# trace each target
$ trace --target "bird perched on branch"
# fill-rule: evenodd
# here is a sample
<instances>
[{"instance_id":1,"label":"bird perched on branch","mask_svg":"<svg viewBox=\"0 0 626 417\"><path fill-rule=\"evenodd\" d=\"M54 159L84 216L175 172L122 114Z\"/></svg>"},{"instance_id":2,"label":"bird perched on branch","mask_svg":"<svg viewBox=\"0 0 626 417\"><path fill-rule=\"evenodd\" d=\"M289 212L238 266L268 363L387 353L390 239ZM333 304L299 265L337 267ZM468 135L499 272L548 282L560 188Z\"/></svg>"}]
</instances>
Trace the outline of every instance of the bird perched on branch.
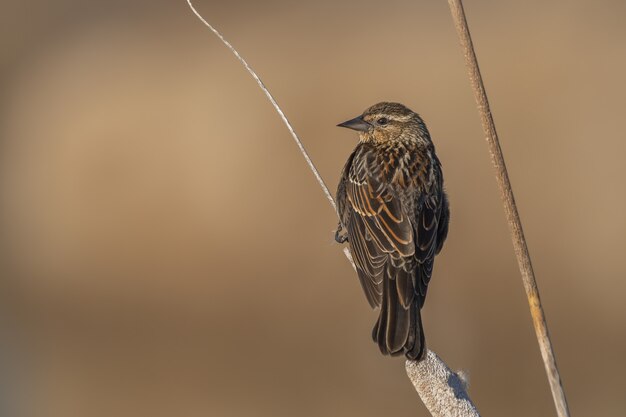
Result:
<instances>
[{"instance_id":1,"label":"bird perched on branch","mask_svg":"<svg viewBox=\"0 0 626 417\"><path fill-rule=\"evenodd\" d=\"M403 354L411 360L422 360L426 351L420 311L423 306L433 269L434 258L440 251L448 233L449 210L447 197L444 191L442 170L427 128L420 116L400 103L381 102L369 108L361 115L338 125L358 131L360 141L345 164L338 187L336 199L340 222L335 238L339 243L348 241L362 287L371 306L381 310L371 335L383 354L393 356Z\"/></svg>"}]
</instances>

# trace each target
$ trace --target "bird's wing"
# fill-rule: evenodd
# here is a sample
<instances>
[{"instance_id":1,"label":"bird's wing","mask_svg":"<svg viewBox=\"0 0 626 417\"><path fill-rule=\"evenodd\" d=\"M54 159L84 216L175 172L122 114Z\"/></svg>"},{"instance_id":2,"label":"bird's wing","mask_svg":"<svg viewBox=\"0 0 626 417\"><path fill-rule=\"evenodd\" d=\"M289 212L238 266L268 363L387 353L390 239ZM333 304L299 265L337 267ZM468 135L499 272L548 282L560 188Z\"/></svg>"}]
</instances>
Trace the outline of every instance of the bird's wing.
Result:
<instances>
[{"instance_id":1,"label":"bird's wing","mask_svg":"<svg viewBox=\"0 0 626 417\"><path fill-rule=\"evenodd\" d=\"M415 222L414 226L416 238L415 256L417 263L414 285L421 307L425 300L428 284L432 275L434 258L441 249L447 235L449 211L447 198L443 190L442 177L439 164L437 162L433 168L436 172L435 176L436 180L429 189L424 191L419 197L416 205Z\"/></svg>"},{"instance_id":2,"label":"bird's wing","mask_svg":"<svg viewBox=\"0 0 626 417\"><path fill-rule=\"evenodd\" d=\"M360 216L353 208L347 193L347 189L350 183L349 177L352 163L358 151L358 147L350 156L344 167L338 186L336 197L337 209L342 227L348 232L348 241L351 248L351 252L362 288L370 305L374 308L380 306L382 298L382 282L386 255L380 253L379 249L375 247L363 221Z\"/></svg>"},{"instance_id":3,"label":"bird's wing","mask_svg":"<svg viewBox=\"0 0 626 417\"><path fill-rule=\"evenodd\" d=\"M381 306L383 289L383 279L385 278L387 261L391 256L394 264L402 265L406 259L410 259L415 253L412 222L403 209L401 202L394 194L384 176L383 169L368 152L360 152L351 160L351 164L344 174L340 188L344 192L345 198L342 221L348 232L349 240L360 280L368 300L373 307ZM413 298L412 284L410 274L406 272L402 291L399 287L397 292L402 293L402 298L407 300L407 306Z\"/></svg>"},{"instance_id":4,"label":"bird's wing","mask_svg":"<svg viewBox=\"0 0 626 417\"><path fill-rule=\"evenodd\" d=\"M375 156L364 152L360 158L355 158L351 167L346 185L346 193L353 210L360 215L372 238L382 251L386 253L404 257L410 256L414 254L413 232L410 219L403 209L400 199L394 195L393 191L385 177L385 168L375 161Z\"/></svg>"}]
</instances>

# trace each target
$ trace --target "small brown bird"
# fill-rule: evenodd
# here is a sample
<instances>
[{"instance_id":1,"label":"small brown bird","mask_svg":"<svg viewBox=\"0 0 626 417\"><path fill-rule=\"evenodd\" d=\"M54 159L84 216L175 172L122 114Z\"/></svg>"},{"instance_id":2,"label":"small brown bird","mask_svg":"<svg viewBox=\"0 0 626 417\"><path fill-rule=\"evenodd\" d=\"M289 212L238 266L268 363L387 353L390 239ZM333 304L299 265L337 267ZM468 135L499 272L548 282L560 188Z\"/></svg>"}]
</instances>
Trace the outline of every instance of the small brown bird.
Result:
<instances>
[{"instance_id":1,"label":"small brown bird","mask_svg":"<svg viewBox=\"0 0 626 417\"><path fill-rule=\"evenodd\" d=\"M368 301L373 308L380 307L379 317L371 334L383 354L392 356L405 354L408 359L421 360L426 352L420 311L423 306L433 269L434 258L440 251L448 233L449 212L448 201L444 191L442 170L427 128L420 116L400 103L381 102L367 109L362 115L338 125L358 131L360 141L345 164L338 187L336 199L340 221L335 238L339 243L348 241L360 281Z\"/></svg>"}]
</instances>

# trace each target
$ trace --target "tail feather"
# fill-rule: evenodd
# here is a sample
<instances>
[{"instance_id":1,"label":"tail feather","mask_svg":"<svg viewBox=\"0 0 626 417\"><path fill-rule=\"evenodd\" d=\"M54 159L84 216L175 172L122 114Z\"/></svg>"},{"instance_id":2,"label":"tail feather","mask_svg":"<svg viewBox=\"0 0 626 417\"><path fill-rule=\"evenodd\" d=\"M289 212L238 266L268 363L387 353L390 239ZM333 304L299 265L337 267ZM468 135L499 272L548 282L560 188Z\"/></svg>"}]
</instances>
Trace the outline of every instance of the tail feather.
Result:
<instances>
[{"instance_id":1,"label":"tail feather","mask_svg":"<svg viewBox=\"0 0 626 417\"><path fill-rule=\"evenodd\" d=\"M421 315L419 302L416 298L411 307L411 312L412 322L411 331L407 345L405 347L405 354L408 359L419 361L424 358L426 351L425 337L421 320Z\"/></svg>"},{"instance_id":2,"label":"tail feather","mask_svg":"<svg viewBox=\"0 0 626 417\"><path fill-rule=\"evenodd\" d=\"M372 331L372 338L378 345L383 354L394 356L405 354L410 360L420 360L425 354L425 343L421 320L419 301L415 299L405 308L398 296L396 285L396 280L384 279L383 297L379 317Z\"/></svg>"}]
</instances>

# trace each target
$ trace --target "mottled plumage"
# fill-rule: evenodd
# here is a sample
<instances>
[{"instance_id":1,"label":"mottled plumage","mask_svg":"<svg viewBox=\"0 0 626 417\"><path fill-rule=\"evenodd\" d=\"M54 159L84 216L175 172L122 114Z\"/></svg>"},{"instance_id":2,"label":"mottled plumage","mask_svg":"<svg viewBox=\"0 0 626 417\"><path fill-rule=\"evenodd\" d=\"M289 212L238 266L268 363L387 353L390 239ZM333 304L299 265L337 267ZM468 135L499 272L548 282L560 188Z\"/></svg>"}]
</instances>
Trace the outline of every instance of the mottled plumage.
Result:
<instances>
[{"instance_id":1,"label":"mottled plumage","mask_svg":"<svg viewBox=\"0 0 626 417\"><path fill-rule=\"evenodd\" d=\"M410 359L422 359L425 352L425 344L420 315L433 269L434 257L441 249L447 234L449 214L447 197L444 191L441 167L425 124L418 115L401 104L383 102L370 107L361 116L338 125L359 131L360 142L348 159L342 173L337 192L337 205L340 222L336 237L339 242L348 241L362 286L368 301L373 308L380 307L380 314L372 335L383 354L395 355L404 354Z\"/></svg>"}]
</instances>

